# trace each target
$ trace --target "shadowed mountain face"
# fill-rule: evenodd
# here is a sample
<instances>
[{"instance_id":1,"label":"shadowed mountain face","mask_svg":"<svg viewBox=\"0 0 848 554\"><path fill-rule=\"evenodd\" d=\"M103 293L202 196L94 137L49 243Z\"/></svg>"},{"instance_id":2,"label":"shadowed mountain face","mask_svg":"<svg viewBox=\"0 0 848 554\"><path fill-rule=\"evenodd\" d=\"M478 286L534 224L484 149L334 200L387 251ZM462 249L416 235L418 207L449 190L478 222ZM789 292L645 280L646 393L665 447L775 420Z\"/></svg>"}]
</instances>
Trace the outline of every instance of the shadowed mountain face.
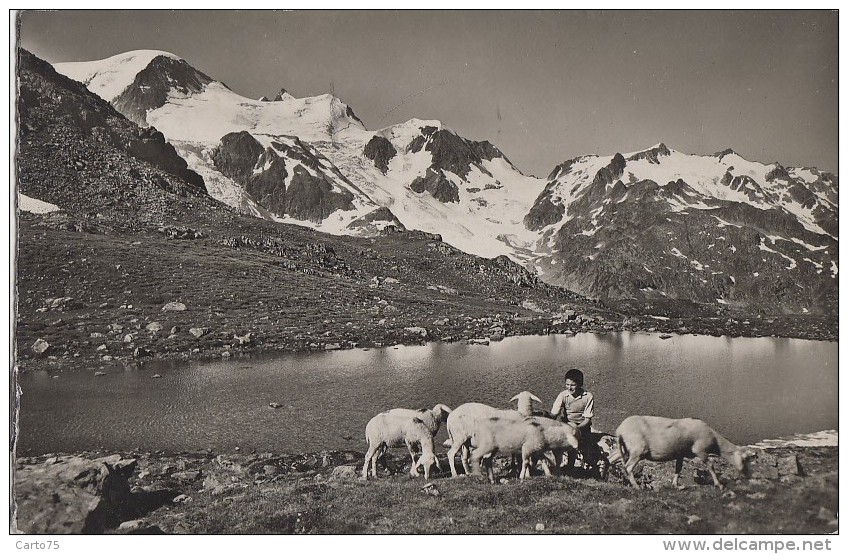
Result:
<instances>
[{"instance_id":1,"label":"shadowed mountain face","mask_svg":"<svg viewBox=\"0 0 848 554\"><path fill-rule=\"evenodd\" d=\"M838 236L835 224L838 209L833 201L838 184L835 176L807 169L791 169L748 162L729 150L712 157L687 156L660 146L624 158L619 153L610 158L584 157L566 162L553 171L548 184L525 219L525 224L544 233L540 245L546 255L538 262L546 280L614 304L634 299L646 304L674 299L731 306L754 312L836 314L838 294Z\"/></svg>"},{"instance_id":2,"label":"shadowed mountain face","mask_svg":"<svg viewBox=\"0 0 848 554\"><path fill-rule=\"evenodd\" d=\"M288 215L297 219L320 222L336 210L352 211L354 195L349 190L333 187L336 180L347 181L324 157L296 138L274 139L266 149L246 131L224 135L212 156L217 169L223 174L242 186L260 206L281 217Z\"/></svg>"},{"instance_id":3,"label":"shadowed mountain face","mask_svg":"<svg viewBox=\"0 0 848 554\"><path fill-rule=\"evenodd\" d=\"M19 132L17 164L19 190L24 194L55 204L64 209L95 212L102 210L148 210L147 216L154 217L165 209L170 197L207 197L203 179L188 168L186 163L155 129L142 129L115 111L111 105L91 93L81 84L55 72L51 66L24 50L19 50Z\"/></svg>"}]
</instances>

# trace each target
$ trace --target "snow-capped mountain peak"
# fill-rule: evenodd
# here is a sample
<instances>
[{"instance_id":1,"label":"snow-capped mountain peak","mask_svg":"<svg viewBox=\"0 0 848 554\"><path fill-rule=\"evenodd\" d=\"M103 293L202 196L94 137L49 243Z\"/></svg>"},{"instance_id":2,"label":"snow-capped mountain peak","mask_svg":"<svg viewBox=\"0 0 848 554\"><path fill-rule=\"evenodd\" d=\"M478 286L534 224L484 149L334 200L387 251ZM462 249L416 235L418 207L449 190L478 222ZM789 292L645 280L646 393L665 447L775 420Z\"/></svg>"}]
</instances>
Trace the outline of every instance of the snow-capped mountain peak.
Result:
<instances>
[{"instance_id":1,"label":"snow-capped mountain peak","mask_svg":"<svg viewBox=\"0 0 848 554\"><path fill-rule=\"evenodd\" d=\"M153 59L160 56L176 60L181 60L178 56L168 52L159 50L137 50L118 54L98 61L56 63L54 66L57 71L73 79L84 83L94 93L110 102L125 90L135 79L138 73L148 66Z\"/></svg>"},{"instance_id":2,"label":"snow-capped mountain peak","mask_svg":"<svg viewBox=\"0 0 848 554\"><path fill-rule=\"evenodd\" d=\"M374 132L374 135L380 136L386 138L397 148L405 151L417 136L418 138L421 134L423 129L430 128L437 130L446 130L452 133L453 132L440 121L436 120L425 120L414 118L402 123L385 127Z\"/></svg>"}]
</instances>

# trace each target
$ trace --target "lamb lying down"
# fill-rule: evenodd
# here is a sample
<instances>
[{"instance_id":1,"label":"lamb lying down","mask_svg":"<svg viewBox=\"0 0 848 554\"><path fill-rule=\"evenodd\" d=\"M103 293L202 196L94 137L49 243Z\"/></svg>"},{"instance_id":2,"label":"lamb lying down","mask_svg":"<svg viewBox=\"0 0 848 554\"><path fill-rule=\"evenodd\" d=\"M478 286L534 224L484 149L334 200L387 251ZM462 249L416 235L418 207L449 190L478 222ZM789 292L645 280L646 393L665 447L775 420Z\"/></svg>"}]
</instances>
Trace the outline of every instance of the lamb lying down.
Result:
<instances>
[{"instance_id":1,"label":"lamb lying down","mask_svg":"<svg viewBox=\"0 0 848 554\"><path fill-rule=\"evenodd\" d=\"M629 416L619 426L616 432L621 459L629 481L635 487L639 486L632 472L640 460L665 461L675 460L676 464L672 485L677 488L684 488L678 484L684 458L699 458L706 466L716 487L723 488L709 458L710 454L718 455L725 459L744 475L748 476L748 459L751 455L747 450L732 443L723 437L701 420L689 418L681 419L674 419L652 416Z\"/></svg>"}]
</instances>

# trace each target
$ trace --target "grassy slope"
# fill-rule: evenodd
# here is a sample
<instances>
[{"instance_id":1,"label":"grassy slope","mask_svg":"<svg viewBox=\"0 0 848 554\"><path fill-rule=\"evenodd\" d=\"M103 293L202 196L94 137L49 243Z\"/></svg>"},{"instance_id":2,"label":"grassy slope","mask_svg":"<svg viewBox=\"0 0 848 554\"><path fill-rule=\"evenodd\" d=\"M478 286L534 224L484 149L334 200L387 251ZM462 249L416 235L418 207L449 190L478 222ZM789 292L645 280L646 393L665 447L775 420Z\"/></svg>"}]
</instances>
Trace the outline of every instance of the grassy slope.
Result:
<instances>
[{"instance_id":1,"label":"grassy slope","mask_svg":"<svg viewBox=\"0 0 848 554\"><path fill-rule=\"evenodd\" d=\"M435 497L423 491L424 479L410 479L407 463L394 475L364 482L355 477L334 479L337 466L332 462L322 468L319 453L315 469L305 469L301 464L309 455L291 457L263 455L221 457L197 455L178 458L139 454L139 470L133 483L151 489L166 487L191 498L185 503L169 503L143 516L145 526L156 526L167 533L321 533L535 533L537 524L544 524L544 533L827 533L839 529L831 522L838 507L838 450L834 447L786 448L772 451L779 455L796 454L805 475L743 480L721 460L715 465L728 490L722 492L709 485L709 477L698 463L686 462L681 480L688 487L680 492L669 485L674 463L643 462L637 476L642 482L651 483L652 490L636 490L623 484L618 467L614 467L607 483L584 477L535 477L523 483L511 478L494 486L474 478L451 479L437 473L431 481L440 494ZM199 476L192 480L175 480L174 472L197 469ZM361 469L361 454L354 453L359 461L347 464L357 472ZM277 473L267 474L268 463ZM217 483L225 483L222 489L214 490ZM500 477L508 476L502 467Z\"/></svg>"},{"instance_id":2,"label":"grassy slope","mask_svg":"<svg viewBox=\"0 0 848 554\"><path fill-rule=\"evenodd\" d=\"M194 349L217 354L239 342L233 338L251 332L251 341L238 349L300 350L324 348L326 344L420 342L421 336L404 329L411 326L427 327L430 338L458 338L487 334L491 323L478 318L500 318L504 327L521 326L528 332L539 332L549 321L536 321L538 314L520 306L528 300L550 312L572 307L583 313L597 312L599 307L568 292L543 285L526 286L510 281L510 268L460 253L446 255L432 252L433 239L413 234L367 239L325 236L306 230L223 213L223 221L189 221L204 237L192 240L169 239L154 227L115 231L103 227L92 233L65 230L53 220L30 216L21 218L17 281L19 355L25 368L38 361L29 348L39 337L49 342L56 363L67 366L99 361L103 355L130 359L137 346L161 356L187 355ZM242 237L257 239L272 237L283 243L284 255L249 246L233 248L224 244L227 238ZM45 310L47 298L72 297L64 306ZM163 304L174 301L185 303L186 311L162 312ZM187 331L194 327L205 327L209 332L198 340ZM150 334L145 328L151 322L161 323L162 331ZM431 290L428 285L441 285L454 291ZM120 332L109 332L112 324L123 326ZM131 343L122 342L128 333L133 334ZM173 325L181 329L168 339ZM105 343L107 351L96 350Z\"/></svg>"}]
</instances>

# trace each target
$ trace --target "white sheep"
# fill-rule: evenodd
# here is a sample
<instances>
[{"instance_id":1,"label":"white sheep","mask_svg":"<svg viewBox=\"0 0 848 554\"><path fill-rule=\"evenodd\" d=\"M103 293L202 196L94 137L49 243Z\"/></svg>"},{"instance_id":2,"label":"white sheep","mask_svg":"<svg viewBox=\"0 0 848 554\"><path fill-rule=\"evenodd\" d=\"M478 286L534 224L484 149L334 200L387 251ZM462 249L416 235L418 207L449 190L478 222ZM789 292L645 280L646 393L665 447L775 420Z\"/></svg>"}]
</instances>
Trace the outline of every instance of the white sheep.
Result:
<instances>
[{"instance_id":1,"label":"white sheep","mask_svg":"<svg viewBox=\"0 0 848 554\"><path fill-rule=\"evenodd\" d=\"M540 425L543 433L549 446L544 453L546 457L541 459L544 464L549 464L552 462L554 467L558 470L562 463L563 456L567 450L577 451L579 443L575 428L568 424L554 419L542 416L531 418ZM553 454L553 460L548 459L549 454Z\"/></svg>"},{"instance_id":2,"label":"white sheep","mask_svg":"<svg viewBox=\"0 0 848 554\"><path fill-rule=\"evenodd\" d=\"M526 418L534 415L533 404L534 401L540 404L543 403L539 398L529 391L524 390L520 392L511 398L508 402L516 402L516 411ZM513 454L512 459L512 468L517 468L520 460L518 454Z\"/></svg>"},{"instance_id":3,"label":"white sheep","mask_svg":"<svg viewBox=\"0 0 848 554\"><path fill-rule=\"evenodd\" d=\"M525 418L515 410L501 410L485 404L472 402L462 404L456 408L449 414L446 425L449 436L450 447L447 456L451 471L452 477L457 477L458 473L455 466L455 456L459 452L461 456L461 462L467 476L471 470L468 461L472 435L478 421L489 419L494 417L519 421Z\"/></svg>"},{"instance_id":4,"label":"white sheep","mask_svg":"<svg viewBox=\"0 0 848 554\"><path fill-rule=\"evenodd\" d=\"M484 458L488 458L487 469L489 481L494 483L494 477L491 458L497 454L521 454L522 466L519 476L522 480L528 476L533 458L541 455L547 451L561 451L567 448L577 448L577 440L574 430L568 424L545 418L530 417L519 420L508 418L494 417L477 421L472 431L471 444L473 448L471 459L472 474L479 475L482 467ZM552 475L548 465L544 463L543 468L547 476Z\"/></svg>"},{"instance_id":5,"label":"white sheep","mask_svg":"<svg viewBox=\"0 0 848 554\"><path fill-rule=\"evenodd\" d=\"M619 426L616 432L621 460L630 483L635 487L639 487L632 471L640 460L665 461L675 460L676 464L672 485L677 488L684 488L678 484L684 458L698 457L706 466L716 487L723 488L709 458L710 454L718 455L725 459L744 475L747 475L749 452L727 440L701 420L689 418L681 419L674 419L652 416L629 416Z\"/></svg>"},{"instance_id":6,"label":"white sheep","mask_svg":"<svg viewBox=\"0 0 848 554\"><path fill-rule=\"evenodd\" d=\"M532 405L533 400L541 405L542 401L532 393L528 391L522 391L510 399L510 402L517 401L517 411L525 417L534 416Z\"/></svg>"},{"instance_id":7,"label":"white sheep","mask_svg":"<svg viewBox=\"0 0 848 554\"><path fill-rule=\"evenodd\" d=\"M410 472L413 476L418 476L418 467L424 466L425 478L429 479L429 466L438 463L433 447L433 438L450 413L451 409L443 404L438 404L431 410L424 409L418 410L397 408L375 415L366 426L366 438L368 445L362 477L367 479L368 463L372 462L372 475L376 478L376 460L384 454L387 448L406 444L412 460ZM421 445L422 457L416 462L414 446ZM423 426L426 434L422 432L419 426Z\"/></svg>"}]
</instances>

